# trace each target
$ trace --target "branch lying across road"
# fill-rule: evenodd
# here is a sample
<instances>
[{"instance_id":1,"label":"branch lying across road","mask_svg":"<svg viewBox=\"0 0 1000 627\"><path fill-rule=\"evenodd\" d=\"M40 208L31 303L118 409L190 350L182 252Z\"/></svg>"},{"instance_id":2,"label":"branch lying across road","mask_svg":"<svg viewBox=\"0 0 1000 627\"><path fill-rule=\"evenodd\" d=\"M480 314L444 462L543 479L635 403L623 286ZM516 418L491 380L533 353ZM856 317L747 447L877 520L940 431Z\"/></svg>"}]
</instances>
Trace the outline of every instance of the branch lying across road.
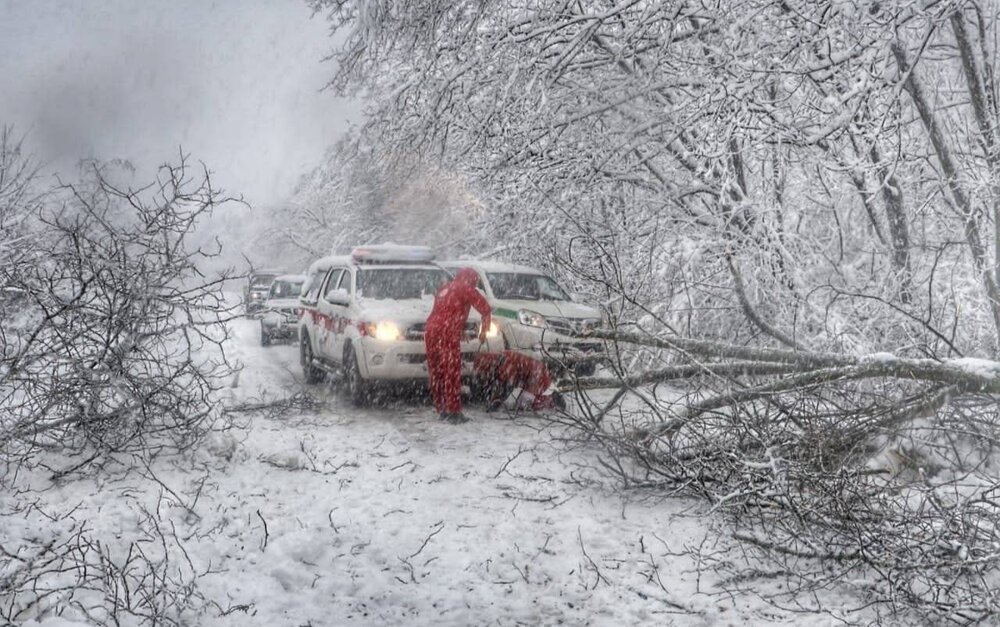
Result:
<instances>
[{"instance_id":1,"label":"branch lying across road","mask_svg":"<svg viewBox=\"0 0 1000 627\"><path fill-rule=\"evenodd\" d=\"M588 377L565 382L560 387L563 392L609 388L628 389L670 381L697 377L740 378L779 377L757 385L729 386L690 405L682 413L647 427L643 433L648 437L673 433L691 419L706 412L764 399L772 399L782 394L839 382L886 378L948 386L949 394L1000 394L1000 362L969 358L943 360L903 358L887 353L856 356L731 345L714 341L675 337L656 337L634 333L599 331L593 336L614 343L632 344L678 352L688 359L708 358L708 361L673 365L628 376Z\"/></svg>"},{"instance_id":2,"label":"branch lying across road","mask_svg":"<svg viewBox=\"0 0 1000 627\"><path fill-rule=\"evenodd\" d=\"M822 353L783 349L759 348L727 344L722 342L678 337L658 337L643 333L608 330L595 330L589 337L619 343L633 344L668 350L715 359L735 359L796 364L805 366L822 367L856 364L857 358L831 353Z\"/></svg>"},{"instance_id":3,"label":"branch lying across road","mask_svg":"<svg viewBox=\"0 0 1000 627\"><path fill-rule=\"evenodd\" d=\"M615 388L623 386L633 387L705 375L712 376L753 376L789 374L797 372L801 369L795 365L787 364L746 361L738 361L725 363L684 364L646 371L637 375L622 377L596 377L580 378L575 381L567 381L562 391Z\"/></svg>"},{"instance_id":4,"label":"branch lying across road","mask_svg":"<svg viewBox=\"0 0 1000 627\"><path fill-rule=\"evenodd\" d=\"M810 373L820 382L841 379L857 379L883 377L901 378L956 385L964 392L1000 393L1000 362L970 358L944 360L900 358L887 352L856 356L730 345L720 342L673 337L661 338L637 334L602 331L593 333L594 337L614 342L634 344L675 351L691 356L700 356L718 359L734 358L741 361L715 361L666 367L623 378L579 378L576 388L591 389L606 387L618 387L624 383L639 385L706 374L722 376L758 376L788 374L802 374L803 385L809 384Z\"/></svg>"}]
</instances>

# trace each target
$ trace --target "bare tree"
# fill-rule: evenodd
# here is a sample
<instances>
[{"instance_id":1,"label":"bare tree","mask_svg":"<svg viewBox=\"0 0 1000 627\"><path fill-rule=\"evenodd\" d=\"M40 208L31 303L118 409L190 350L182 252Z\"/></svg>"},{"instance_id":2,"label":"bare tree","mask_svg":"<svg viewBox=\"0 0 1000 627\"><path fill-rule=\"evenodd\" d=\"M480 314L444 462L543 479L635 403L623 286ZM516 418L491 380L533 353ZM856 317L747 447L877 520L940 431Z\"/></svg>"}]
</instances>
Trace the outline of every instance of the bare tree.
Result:
<instances>
[{"instance_id":1,"label":"bare tree","mask_svg":"<svg viewBox=\"0 0 1000 627\"><path fill-rule=\"evenodd\" d=\"M140 190L122 190L111 185L97 169L89 185L65 186L38 212L36 237L51 244L51 248L35 249L30 264L0 268L0 283L10 289L19 306L3 324L7 337L0 387L4 410L0 433L0 443L5 449L30 447L43 441L92 446L98 451L134 450L151 446L149 438L163 438L181 449L194 440L217 412L210 395L229 371L222 348L228 311L220 290L224 278L201 277L197 262L219 251L188 249L186 242L196 221L222 201L204 170L197 182L184 158L178 166L164 166L156 183Z\"/></svg>"},{"instance_id":2,"label":"bare tree","mask_svg":"<svg viewBox=\"0 0 1000 627\"><path fill-rule=\"evenodd\" d=\"M138 501L139 525L121 554L109 547L114 543L73 513L74 504L46 504L41 494L74 473L99 473L106 467L155 479L150 466L155 458L191 450L208 431L228 425L217 392L233 371L224 352L232 306L221 291L225 278L202 275L201 264L220 250L193 247L190 241L197 224L225 200L203 167L193 167L183 154L178 164L163 166L153 184L134 189L113 183L106 166L87 163L83 180L71 185L45 185L8 132L0 140L0 250L5 258L0 265L0 484L6 496L0 503L0 617L18 623L55 608L71 608L97 624L189 625L188 618L207 603L197 591L197 576L174 526L159 509ZM159 483L160 495L194 513L170 487Z\"/></svg>"}]
</instances>

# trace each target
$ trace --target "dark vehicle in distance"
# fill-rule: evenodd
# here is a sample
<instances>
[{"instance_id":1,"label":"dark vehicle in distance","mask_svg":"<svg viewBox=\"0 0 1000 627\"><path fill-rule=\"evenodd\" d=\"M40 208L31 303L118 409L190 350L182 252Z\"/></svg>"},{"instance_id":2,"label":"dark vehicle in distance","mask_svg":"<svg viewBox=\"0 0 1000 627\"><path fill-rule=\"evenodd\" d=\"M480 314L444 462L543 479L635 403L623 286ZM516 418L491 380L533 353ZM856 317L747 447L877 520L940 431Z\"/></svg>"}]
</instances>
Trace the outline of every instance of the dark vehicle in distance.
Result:
<instances>
[{"instance_id":1,"label":"dark vehicle in distance","mask_svg":"<svg viewBox=\"0 0 1000 627\"><path fill-rule=\"evenodd\" d=\"M252 315L263 310L264 302L267 298L268 293L272 283L277 277L284 273L274 270L257 270L251 272L248 277L247 283L244 288L244 306L246 315Z\"/></svg>"}]
</instances>

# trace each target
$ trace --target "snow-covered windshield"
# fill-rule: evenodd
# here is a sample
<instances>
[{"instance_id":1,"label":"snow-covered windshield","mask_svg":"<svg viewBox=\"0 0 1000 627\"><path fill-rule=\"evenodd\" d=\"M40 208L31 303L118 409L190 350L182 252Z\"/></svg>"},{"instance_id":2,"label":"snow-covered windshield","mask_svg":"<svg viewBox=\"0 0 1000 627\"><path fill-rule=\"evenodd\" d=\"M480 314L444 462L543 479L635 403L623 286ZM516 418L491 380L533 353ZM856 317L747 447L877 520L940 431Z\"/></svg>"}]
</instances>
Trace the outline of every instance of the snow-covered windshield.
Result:
<instances>
[{"instance_id":1,"label":"snow-covered windshield","mask_svg":"<svg viewBox=\"0 0 1000 627\"><path fill-rule=\"evenodd\" d=\"M251 276L250 281L250 285L253 287L265 287L271 284L275 277L275 275L271 274L259 274Z\"/></svg>"},{"instance_id":2,"label":"snow-covered windshield","mask_svg":"<svg viewBox=\"0 0 1000 627\"><path fill-rule=\"evenodd\" d=\"M516 273L487 273L487 277L494 295L497 299L512 300L541 300L570 301L569 297L558 285L553 279L543 275Z\"/></svg>"},{"instance_id":3,"label":"snow-covered windshield","mask_svg":"<svg viewBox=\"0 0 1000 627\"><path fill-rule=\"evenodd\" d=\"M303 281L275 281L270 288L269 298L276 299L296 298L300 295L303 285Z\"/></svg>"},{"instance_id":4,"label":"snow-covered windshield","mask_svg":"<svg viewBox=\"0 0 1000 627\"><path fill-rule=\"evenodd\" d=\"M431 268L364 268L357 273L357 290L359 297L371 299L390 299L394 300L411 299L417 299L434 294L440 285L448 280L448 276L443 270Z\"/></svg>"}]
</instances>

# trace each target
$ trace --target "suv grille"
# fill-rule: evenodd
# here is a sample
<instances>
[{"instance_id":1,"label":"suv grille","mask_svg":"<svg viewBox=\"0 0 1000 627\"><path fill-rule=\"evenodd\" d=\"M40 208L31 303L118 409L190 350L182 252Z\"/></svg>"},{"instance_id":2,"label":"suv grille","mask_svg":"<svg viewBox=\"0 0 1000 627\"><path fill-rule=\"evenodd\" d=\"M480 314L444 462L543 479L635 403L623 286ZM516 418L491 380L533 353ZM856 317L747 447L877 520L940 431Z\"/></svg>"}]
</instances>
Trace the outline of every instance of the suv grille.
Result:
<instances>
[{"instance_id":1,"label":"suv grille","mask_svg":"<svg viewBox=\"0 0 1000 627\"><path fill-rule=\"evenodd\" d=\"M399 355L399 362L411 364L421 364L426 363L427 355L420 352L420 354L405 354ZM472 352L461 352L461 358L463 362L471 364L474 360L476 353Z\"/></svg>"},{"instance_id":2,"label":"suv grille","mask_svg":"<svg viewBox=\"0 0 1000 627\"><path fill-rule=\"evenodd\" d=\"M413 325L408 328L405 333L406 340L423 340L425 333L426 323L421 322ZM465 326L465 330L463 336L466 341L474 339L478 337L478 333L479 323L472 321L468 321Z\"/></svg>"},{"instance_id":3,"label":"suv grille","mask_svg":"<svg viewBox=\"0 0 1000 627\"><path fill-rule=\"evenodd\" d=\"M584 337L589 335L595 330L600 328L602 323L601 319L589 318L568 318L546 317L546 321L551 329L556 332L571 337Z\"/></svg>"}]
</instances>

